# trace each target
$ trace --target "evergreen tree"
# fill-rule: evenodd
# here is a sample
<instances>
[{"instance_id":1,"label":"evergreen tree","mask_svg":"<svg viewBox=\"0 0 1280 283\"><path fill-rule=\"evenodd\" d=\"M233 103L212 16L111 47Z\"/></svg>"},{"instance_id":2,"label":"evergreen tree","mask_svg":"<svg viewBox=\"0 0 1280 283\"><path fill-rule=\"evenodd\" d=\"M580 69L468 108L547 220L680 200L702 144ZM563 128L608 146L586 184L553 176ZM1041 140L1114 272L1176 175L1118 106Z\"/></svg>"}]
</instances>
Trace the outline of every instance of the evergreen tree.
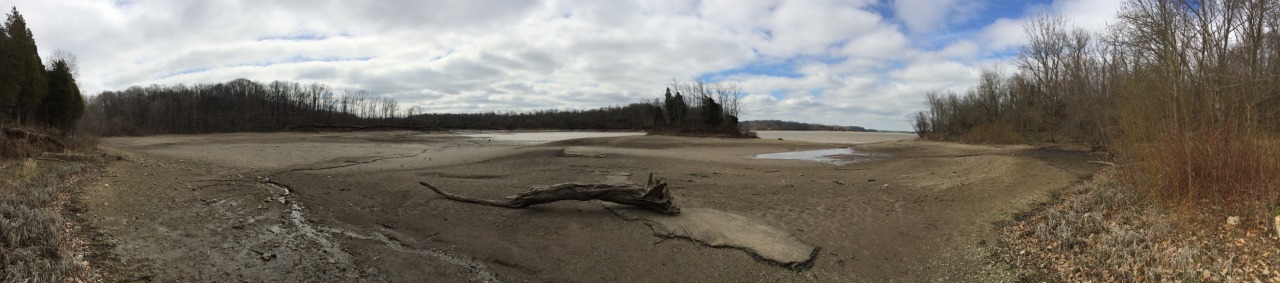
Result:
<instances>
[{"instance_id":1,"label":"evergreen tree","mask_svg":"<svg viewBox=\"0 0 1280 283\"><path fill-rule=\"evenodd\" d=\"M714 99L709 96L704 96L702 99L702 106L703 121L707 126L714 127L719 126L723 121L723 111L722 106L714 101Z\"/></svg>"},{"instance_id":2,"label":"evergreen tree","mask_svg":"<svg viewBox=\"0 0 1280 283\"><path fill-rule=\"evenodd\" d=\"M66 131L79 119L84 110L84 102L80 92L67 62L63 60L55 60L52 64L52 68L46 71L46 76L48 80L48 94L43 104L48 124L62 129Z\"/></svg>"},{"instance_id":3,"label":"evergreen tree","mask_svg":"<svg viewBox=\"0 0 1280 283\"><path fill-rule=\"evenodd\" d=\"M4 67L8 72L5 81L7 93L0 95L1 98L14 94L12 88L15 84L17 88L15 116L21 124L33 118L47 92L47 84L44 77L44 69L33 36L24 19L14 6L5 22L4 31L7 37L3 55L6 63Z\"/></svg>"},{"instance_id":4,"label":"evergreen tree","mask_svg":"<svg viewBox=\"0 0 1280 283\"><path fill-rule=\"evenodd\" d=\"M9 37L7 30L7 21L5 25L0 25L0 119L10 118L16 116L17 100L21 78L18 74L15 64L17 51L14 49L13 39ZM13 14L9 14L10 22L14 19Z\"/></svg>"}]
</instances>

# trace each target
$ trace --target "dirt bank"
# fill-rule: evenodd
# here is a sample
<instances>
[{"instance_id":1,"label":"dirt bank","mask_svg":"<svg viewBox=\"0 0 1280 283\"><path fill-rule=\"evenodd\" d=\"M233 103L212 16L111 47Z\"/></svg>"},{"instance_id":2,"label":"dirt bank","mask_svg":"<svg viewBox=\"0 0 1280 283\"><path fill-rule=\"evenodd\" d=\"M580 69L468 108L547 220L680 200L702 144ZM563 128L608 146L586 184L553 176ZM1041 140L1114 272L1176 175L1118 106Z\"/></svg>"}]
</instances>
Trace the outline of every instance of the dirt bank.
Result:
<instances>
[{"instance_id":1,"label":"dirt bank","mask_svg":"<svg viewBox=\"0 0 1280 283\"><path fill-rule=\"evenodd\" d=\"M170 136L104 139L105 149L126 158L109 164L101 181L86 190L87 220L102 231L116 255L115 278L167 281L423 281L551 281L556 282L655 281L1007 281L1015 279L1007 268L988 259L997 235L992 224L1045 199L1046 192L1064 187L1097 169L1084 152L1021 146L992 147L909 141L859 145L855 150L874 154L846 165L790 160L752 159L755 154L849 146L772 140L742 140L644 136L595 138L526 145L440 134L378 132L305 134L301 133ZM647 224L622 218L596 202L567 202L514 210L447 201L415 183L422 180L466 195L498 199L543 184L628 180L643 184L648 172L667 179L681 207L710 209L735 214L791 234L800 241L820 248L812 266L799 272L765 262L742 250L709 247L694 241L656 237Z\"/></svg>"}]
</instances>

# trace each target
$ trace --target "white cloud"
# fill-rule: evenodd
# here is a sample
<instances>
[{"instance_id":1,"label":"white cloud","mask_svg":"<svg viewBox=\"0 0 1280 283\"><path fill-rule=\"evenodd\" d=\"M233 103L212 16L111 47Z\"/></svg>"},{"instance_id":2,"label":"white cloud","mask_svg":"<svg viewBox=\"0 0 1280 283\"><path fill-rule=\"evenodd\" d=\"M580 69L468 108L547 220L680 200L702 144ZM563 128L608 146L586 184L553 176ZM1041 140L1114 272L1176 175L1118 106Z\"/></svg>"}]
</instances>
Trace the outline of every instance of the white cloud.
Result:
<instances>
[{"instance_id":1,"label":"white cloud","mask_svg":"<svg viewBox=\"0 0 1280 283\"><path fill-rule=\"evenodd\" d=\"M983 2L896 0L887 13L873 0L751 0L604 1L582 0L511 1L384 1L370 2L285 0L281 1L177 1L19 0L14 4L25 15L44 56L60 49L74 53L80 60L81 89L91 94L137 85L214 83L239 78L325 83L341 90L362 90L399 99L402 106L420 105L430 111L518 111L550 108L577 109L629 103L656 97L671 79L685 80L716 73L716 79L739 83L750 94L744 101L744 119L777 119L907 130L906 115L920 108L924 92L937 89L962 90L973 83L978 65L1002 63L985 53L1022 44L1021 19L995 19L982 16ZM1108 0L1059 0L1044 7L1062 12L1091 27L1105 21L1114 10ZM945 30L957 23L991 23L973 34ZM780 66L781 70L753 70L754 66Z\"/></svg>"},{"instance_id":2,"label":"white cloud","mask_svg":"<svg viewBox=\"0 0 1280 283\"><path fill-rule=\"evenodd\" d=\"M973 19L982 8L982 2L978 1L946 0L893 0L892 7L897 18L913 31L918 32L930 32L951 23L961 23Z\"/></svg>"}]
</instances>

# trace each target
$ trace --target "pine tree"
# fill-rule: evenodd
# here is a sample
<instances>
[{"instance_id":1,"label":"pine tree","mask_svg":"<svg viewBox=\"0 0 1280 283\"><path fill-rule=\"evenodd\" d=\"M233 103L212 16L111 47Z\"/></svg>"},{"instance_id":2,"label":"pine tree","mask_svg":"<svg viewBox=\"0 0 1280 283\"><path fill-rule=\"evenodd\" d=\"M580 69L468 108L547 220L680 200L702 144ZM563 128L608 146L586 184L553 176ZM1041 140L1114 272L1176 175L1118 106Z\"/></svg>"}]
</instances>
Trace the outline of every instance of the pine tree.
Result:
<instances>
[{"instance_id":1,"label":"pine tree","mask_svg":"<svg viewBox=\"0 0 1280 283\"><path fill-rule=\"evenodd\" d=\"M48 124L59 128L66 132L79 119L84 110L84 102L80 92L67 62L63 60L55 60L52 64L51 68L45 72L48 79L48 95L44 101L43 108Z\"/></svg>"},{"instance_id":2,"label":"pine tree","mask_svg":"<svg viewBox=\"0 0 1280 283\"><path fill-rule=\"evenodd\" d=\"M720 126L723 121L723 111L722 106L714 101L714 99L709 96L703 96L702 107L703 121L707 126L714 127Z\"/></svg>"},{"instance_id":3,"label":"pine tree","mask_svg":"<svg viewBox=\"0 0 1280 283\"><path fill-rule=\"evenodd\" d=\"M5 83L10 85L5 87L7 91L13 91L9 88L17 85L15 115L20 123L25 123L33 118L47 93L47 83L44 77L44 68L38 53L34 38L24 19L14 7L8 16L4 28L7 38L4 51L5 64L4 68L8 70ZM4 95L10 95L15 94L11 92Z\"/></svg>"},{"instance_id":4,"label":"pine tree","mask_svg":"<svg viewBox=\"0 0 1280 283\"><path fill-rule=\"evenodd\" d=\"M0 115L0 119L15 117L16 113L18 92L21 79L15 66L17 52L14 47L13 41L9 36L7 30L8 24L0 25ZM13 20L13 13L8 17Z\"/></svg>"}]
</instances>

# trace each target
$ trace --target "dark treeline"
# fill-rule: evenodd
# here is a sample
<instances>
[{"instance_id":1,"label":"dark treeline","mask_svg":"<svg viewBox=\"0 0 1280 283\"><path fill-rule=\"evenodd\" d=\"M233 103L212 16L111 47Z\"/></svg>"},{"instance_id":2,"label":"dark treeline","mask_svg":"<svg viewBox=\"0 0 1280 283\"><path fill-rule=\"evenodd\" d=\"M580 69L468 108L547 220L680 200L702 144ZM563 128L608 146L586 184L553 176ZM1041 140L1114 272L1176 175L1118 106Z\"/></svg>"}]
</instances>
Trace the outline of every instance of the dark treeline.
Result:
<instances>
[{"instance_id":1,"label":"dark treeline","mask_svg":"<svg viewBox=\"0 0 1280 283\"><path fill-rule=\"evenodd\" d=\"M225 132L253 132L334 129L377 129L396 128L429 130L440 129L555 129L640 130L654 127L657 113L651 104L638 103L626 106L583 110L550 110L516 113L419 114L418 106L402 110L394 99L375 96L361 91L338 93L324 84L304 84L280 81L261 83L243 79L214 84L134 87L121 91L108 91L91 98L82 125L88 131L102 135L187 134Z\"/></svg>"},{"instance_id":2,"label":"dark treeline","mask_svg":"<svg viewBox=\"0 0 1280 283\"><path fill-rule=\"evenodd\" d=\"M279 131L301 126L370 126L393 121L398 117L398 104L392 99L373 96L362 92L352 92L338 95L326 85L277 81L265 84L244 79L238 79L229 82L216 84L134 87L121 91L106 91L90 99L85 116L81 123L83 128L93 133L110 136L119 135L180 134L253 131Z\"/></svg>"},{"instance_id":3,"label":"dark treeline","mask_svg":"<svg viewBox=\"0 0 1280 283\"><path fill-rule=\"evenodd\" d=\"M134 87L121 91L107 91L90 99L81 127L92 133L108 136L123 135L186 134L228 132L257 132L307 130L411 129L425 130L474 129L651 130L661 133L738 136L736 115L738 98L743 94L736 86L701 82L673 84L673 88L689 90L689 98L680 93L649 102L584 110L550 110L503 113L422 113L418 107L402 109L394 99L376 96L360 91L337 93L326 85L276 81L267 84L239 78L229 82L216 84Z\"/></svg>"},{"instance_id":4,"label":"dark treeline","mask_svg":"<svg viewBox=\"0 0 1280 283\"><path fill-rule=\"evenodd\" d=\"M1146 189L1156 197L1185 203L1207 201L1235 204L1277 203L1280 199L1280 135L1280 48L1280 5L1270 0L1219 0L1215 1L1129 0L1121 7L1117 21L1105 32L1096 34L1069 28L1063 19L1045 15L1025 26L1030 43L1019 54L1017 71L1007 75L995 70L983 70L979 84L964 95L931 92L926 100L930 110L916 114L914 125L918 134L924 138L1004 142L1036 141L1083 142L1110 150L1120 161L1123 176L1136 188Z\"/></svg>"},{"instance_id":5,"label":"dark treeline","mask_svg":"<svg viewBox=\"0 0 1280 283\"><path fill-rule=\"evenodd\" d=\"M739 128L745 130L771 130L794 131L855 131L864 132L869 130L862 127L856 126L843 126L816 124L789 121L773 120L754 120L750 121L744 121L739 123Z\"/></svg>"},{"instance_id":6,"label":"dark treeline","mask_svg":"<svg viewBox=\"0 0 1280 283\"><path fill-rule=\"evenodd\" d=\"M651 104L635 103L624 106L612 106L587 110L545 110L529 112L505 113L433 113L411 116L406 121L413 127L423 126L440 129L500 129L504 130L525 129L591 130L639 130L652 129L656 125L657 117Z\"/></svg>"},{"instance_id":7,"label":"dark treeline","mask_svg":"<svg viewBox=\"0 0 1280 283\"><path fill-rule=\"evenodd\" d=\"M0 33L0 125L13 124L26 126L51 127L67 133L80 117L84 108L84 101L75 80L75 61L68 53L57 52L46 67L38 54L34 38L23 17L15 7L7 16Z\"/></svg>"}]
</instances>

